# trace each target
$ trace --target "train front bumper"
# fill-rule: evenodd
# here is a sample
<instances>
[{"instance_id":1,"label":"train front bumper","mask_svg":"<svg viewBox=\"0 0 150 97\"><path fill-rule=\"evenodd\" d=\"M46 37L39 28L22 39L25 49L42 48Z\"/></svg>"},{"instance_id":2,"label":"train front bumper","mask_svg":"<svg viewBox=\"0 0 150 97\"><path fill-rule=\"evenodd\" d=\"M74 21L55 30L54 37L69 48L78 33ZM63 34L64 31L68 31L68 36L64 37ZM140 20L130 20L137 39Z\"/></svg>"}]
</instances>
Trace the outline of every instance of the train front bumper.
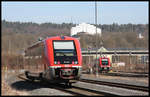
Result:
<instances>
[{"instance_id":1,"label":"train front bumper","mask_svg":"<svg viewBox=\"0 0 150 97\"><path fill-rule=\"evenodd\" d=\"M70 79L77 80L80 78L82 71L82 67L73 67L69 68L65 67L67 68L63 67L65 68L57 67L58 68L54 67L56 68L52 67L49 67L48 71L47 69L45 75L46 79L68 79L72 80Z\"/></svg>"}]
</instances>

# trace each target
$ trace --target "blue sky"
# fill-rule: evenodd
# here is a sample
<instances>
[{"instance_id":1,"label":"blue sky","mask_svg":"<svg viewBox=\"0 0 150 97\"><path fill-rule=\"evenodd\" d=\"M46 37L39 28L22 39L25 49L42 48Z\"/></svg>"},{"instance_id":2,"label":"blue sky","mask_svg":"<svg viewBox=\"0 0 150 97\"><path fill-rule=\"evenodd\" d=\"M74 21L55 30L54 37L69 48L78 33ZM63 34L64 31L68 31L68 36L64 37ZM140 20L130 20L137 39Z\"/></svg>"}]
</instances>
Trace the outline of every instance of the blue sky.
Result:
<instances>
[{"instance_id":1,"label":"blue sky","mask_svg":"<svg viewBox=\"0 0 150 97\"><path fill-rule=\"evenodd\" d=\"M24 2L26 1L18 2L4 2L3 0L2 4L1 9L2 7L2 20L4 19L8 21L13 21L28 22L43 23L47 22L58 23L64 23L62 22L69 23L74 23L78 24L83 22L90 23L95 23L95 2L82 2L84 1L80 2L69 2L65 1L61 2ZM118 2L114 1L108 2L99 2L101 1L97 2L98 20L98 24L111 24L114 22L120 24L126 24L130 23L137 24L145 24L149 23L148 20L148 2L145 1L141 2L128 2L130 1Z\"/></svg>"}]
</instances>

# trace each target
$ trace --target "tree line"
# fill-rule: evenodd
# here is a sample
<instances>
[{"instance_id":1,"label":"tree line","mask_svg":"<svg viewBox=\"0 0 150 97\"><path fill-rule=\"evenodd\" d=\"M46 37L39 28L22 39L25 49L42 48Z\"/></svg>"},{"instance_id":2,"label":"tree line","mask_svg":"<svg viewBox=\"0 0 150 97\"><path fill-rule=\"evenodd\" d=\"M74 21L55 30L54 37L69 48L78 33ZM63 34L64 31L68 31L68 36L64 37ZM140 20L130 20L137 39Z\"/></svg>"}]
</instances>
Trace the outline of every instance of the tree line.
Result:
<instances>
[{"instance_id":1,"label":"tree line","mask_svg":"<svg viewBox=\"0 0 150 97\"><path fill-rule=\"evenodd\" d=\"M21 50L22 50L32 44L38 40L38 37L42 37L44 38L52 36L61 35L71 36L70 35L71 26L72 27L76 26L76 24L68 23L57 24L55 23L45 23L39 24L31 22L11 22L4 20L1 21L2 28L1 32L2 38L2 52L18 52ZM95 36L81 34L80 37L80 41L82 49L83 48L88 48L89 46L94 47L97 45L99 48L101 45L101 41L103 42L103 46L107 48L148 48L148 40L149 24L130 24L132 23L126 24L119 24L115 23L111 24L104 24L102 25L100 24L96 26L102 29L102 37L96 36L99 38L96 38L98 42L95 44L95 39L96 35L93 35ZM139 33L143 33L141 34L145 37L142 39L140 39L137 37Z\"/></svg>"}]
</instances>

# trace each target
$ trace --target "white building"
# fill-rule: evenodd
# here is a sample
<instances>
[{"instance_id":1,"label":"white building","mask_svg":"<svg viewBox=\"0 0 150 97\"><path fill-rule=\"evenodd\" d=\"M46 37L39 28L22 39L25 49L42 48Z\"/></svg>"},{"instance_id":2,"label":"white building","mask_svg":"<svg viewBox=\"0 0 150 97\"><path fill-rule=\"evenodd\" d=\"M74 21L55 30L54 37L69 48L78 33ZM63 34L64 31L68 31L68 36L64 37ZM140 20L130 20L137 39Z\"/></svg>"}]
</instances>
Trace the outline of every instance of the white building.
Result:
<instances>
[{"instance_id":1,"label":"white building","mask_svg":"<svg viewBox=\"0 0 150 97\"><path fill-rule=\"evenodd\" d=\"M143 38L144 38L141 33L139 33L138 38L142 39Z\"/></svg>"},{"instance_id":2,"label":"white building","mask_svg":"<svg viewBox=\"0 0 150 97\"><path fill-rule=\"evenodd\" d=\"M83 23L80 24L75 27L72 27L71 30L71 36L76 35L76 34L81 32L85 32L92 35L96 33L96 27L94 25ZM101 29L99 28L97 28L97 33L101 35Z\"/></svg>"}]
</instances>

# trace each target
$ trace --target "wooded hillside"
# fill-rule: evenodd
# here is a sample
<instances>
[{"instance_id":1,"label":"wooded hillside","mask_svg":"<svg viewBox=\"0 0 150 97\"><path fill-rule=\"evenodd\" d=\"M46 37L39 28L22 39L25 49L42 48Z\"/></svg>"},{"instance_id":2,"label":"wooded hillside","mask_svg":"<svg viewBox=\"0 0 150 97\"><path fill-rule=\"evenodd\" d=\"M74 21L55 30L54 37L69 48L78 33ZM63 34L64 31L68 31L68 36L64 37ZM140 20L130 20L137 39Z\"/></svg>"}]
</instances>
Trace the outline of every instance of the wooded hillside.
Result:
<instances>
[{"instance_id":1,"label":"wooded hillside","mask_svg":"<svg viewBox=\"0 0 150 97\"><path fill-rule=\"evenodd\" d=\"M58 24L50 23L44 23L40 24L29 22L25 23L17 22L10 22L3 20L2 22L1 20L2 28L1 32L2 38L2 52L8 52L8 51L17 53L30 45L37 41L39 37L43 37L44 38L52 36L61 35L61 34L64 35L70 36L70 31L71 27L73 27L77 24L67 23ZM148 24L122 24L120 25L116 23L112 23L114 24L106 25L107 24L102 25L98 25L102 30L102 34L103 46L107 48L148 48L148 40L149 32ZM80 37L81 46L82 48L86 48L89 46L95 47L95 36L85 35L81 34ZM143 33L141 34L145 37L142 39L137 38L138 33ZM100 46L100 38L101 37L97 38L97 44L99 48Z\"/></svg>"}]
</instances>

